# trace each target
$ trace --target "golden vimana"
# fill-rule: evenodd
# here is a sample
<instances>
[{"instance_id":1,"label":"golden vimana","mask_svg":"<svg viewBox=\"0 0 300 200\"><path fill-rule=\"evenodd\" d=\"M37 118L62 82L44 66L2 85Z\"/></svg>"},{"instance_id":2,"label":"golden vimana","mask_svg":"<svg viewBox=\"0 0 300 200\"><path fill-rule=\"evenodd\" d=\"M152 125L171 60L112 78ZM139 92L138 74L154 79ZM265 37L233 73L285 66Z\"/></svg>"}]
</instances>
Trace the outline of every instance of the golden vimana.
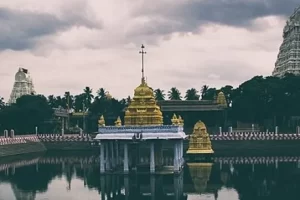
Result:
<instances>
[{"instance_id":1,"label":"golden vimana","mask_svg":"<svg viewBox=\"0 0 300 200\"><path fill-rule=\"evenodd\" d=\"M141 83L134 91L134 96L125 112L124 123L124 125L163 125L163 116L159 106L157 104L155 99L153 90L148 86L143 76Z\"/></svg>"}]
</instances>

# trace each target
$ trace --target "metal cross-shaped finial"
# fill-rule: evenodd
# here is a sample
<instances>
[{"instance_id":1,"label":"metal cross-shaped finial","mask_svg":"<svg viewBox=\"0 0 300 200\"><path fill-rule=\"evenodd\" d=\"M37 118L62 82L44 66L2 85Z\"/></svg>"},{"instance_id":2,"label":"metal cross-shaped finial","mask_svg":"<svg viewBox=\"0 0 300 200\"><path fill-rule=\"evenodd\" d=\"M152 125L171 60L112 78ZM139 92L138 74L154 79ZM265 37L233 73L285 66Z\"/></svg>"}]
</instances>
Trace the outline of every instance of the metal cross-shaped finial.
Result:
<instances>
[{"instance_id":1,"label":"metal cross-shaped finial","mask_svg":"<svg viewBox=\"0 0 300 200\"><path fill-rule=\"evenodd\" d=\"M142 50L138 52L141 54L142 54L142 78L144 81L144 54L146 54L146 51L144 51L144 47L145 48L143 44L142 44L141 48Z\"/></svg>"}]
</instances>

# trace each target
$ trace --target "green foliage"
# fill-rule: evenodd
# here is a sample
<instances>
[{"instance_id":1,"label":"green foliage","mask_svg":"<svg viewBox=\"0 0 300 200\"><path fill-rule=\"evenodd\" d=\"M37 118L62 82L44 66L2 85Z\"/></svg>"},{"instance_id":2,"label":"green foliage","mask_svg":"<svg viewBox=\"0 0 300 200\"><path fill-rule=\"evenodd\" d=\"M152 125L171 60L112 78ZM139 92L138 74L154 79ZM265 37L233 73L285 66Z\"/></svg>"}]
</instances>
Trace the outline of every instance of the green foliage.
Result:
<instances>
[{"instance_id":1,"label":"green foliage","mask_svg":"<svg viewBox=\"0 0 300 200\"><path fill-rule=\"evenodd\" d=\"M188 89L186 92L185 99L188 100L199 100L200 95L198 95L198 91L194 88L190 88L192 89Z\"/></svg>"},{"instance_id":2,"label":"green foliage","mask_svg":"<svg viewBox=\"0 0 300 200\"><path fill-rule=\"evenodd\" d=\"M181 98L181 93L180 92L176 87L172 87L168 93L168 96L169 100L181 100L182 96Z\"/></svg>"},{"instance_id":3,"label":"green foliage","mask_svg":"<svg viewBox=\"0 0 300 200\"><path fill-rule=\"evenodd\" d=\"M158 101L165 100L165 96L164 91L165 90L157 89L154 91L155 99Z\"/></svg>"},{"instance_id":4,"label":"green foliage","mask_svg":"<svg viewBox=\"0 0 300 200\"><path fill-rule=\"evenodd\" d=\"M18 133L34 133L36 125L38 127L43 125L45 121L51 119L53 115L53 111L48 104L47 100L44 96L40 95L25 95L19 98L18 98L15 104L4 108L0 112L1 129L8 129L6 130L14 129Z\"/></svg>"},{"instance_id":5,"label":"green foliage","mask_svg":"<svg viewBox=\"0 0 300 200\"><path fill-rule=\"evenodd\" d=\"M3 99L0 95L0 110L4 108L5 106L4 97Z\"/></svg>"}]
</instances>

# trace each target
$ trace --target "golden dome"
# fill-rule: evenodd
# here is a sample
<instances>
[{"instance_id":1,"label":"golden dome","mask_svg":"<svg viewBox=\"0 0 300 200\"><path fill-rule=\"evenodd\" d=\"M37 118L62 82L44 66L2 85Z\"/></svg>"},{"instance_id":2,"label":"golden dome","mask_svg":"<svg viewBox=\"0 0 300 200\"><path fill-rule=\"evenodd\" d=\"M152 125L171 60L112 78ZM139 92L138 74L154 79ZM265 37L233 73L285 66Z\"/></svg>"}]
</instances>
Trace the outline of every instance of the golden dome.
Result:
<instances>
[{"instance_id":1,"label":"golden dome","mask_svg":"<svg viewBox=\"0 0 300 200\"><path fill-rule=\"evenodd\" d=\"M207 130L206 126L200 119L194 126L194 131L197 130Z\"/></svg>"},{"instance_id":2,"label":"golden dome","mask_svg":"<svg viewBox=\"0 0 300 200\"><path fill-rule=\"evenodd\" d=\"M127 109L125 113L124 121L124 125L162 125L163 121L162 112L161 113L160 108L156 103L156 102L153 91L147 84L144 79L143 77L141 83L134 91L134 96Z\"/></svg>"},{"instance_id":3,"label":"golden dome","mask_svg":"<svg viewBox=\"0 0 300 200\"><path fill-rule=\"evenodd\" d=\"M134 90L134 95L135 97L146 96L153 96L153 91L147 84L143 78L142 81L140 85Z\"/></svg>"}]
</instances>

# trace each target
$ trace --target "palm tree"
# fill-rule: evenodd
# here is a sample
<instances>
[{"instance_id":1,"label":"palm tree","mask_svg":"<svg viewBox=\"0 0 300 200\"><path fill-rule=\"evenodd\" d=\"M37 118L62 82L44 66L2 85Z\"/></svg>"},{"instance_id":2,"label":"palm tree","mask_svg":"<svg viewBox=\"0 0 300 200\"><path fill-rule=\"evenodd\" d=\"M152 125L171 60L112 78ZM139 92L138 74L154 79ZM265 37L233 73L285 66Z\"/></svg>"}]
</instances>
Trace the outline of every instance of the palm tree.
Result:
<instances>
[{"instance_id":1,"label":"palm tree","mask_svg":"<svg viewBox=\"0 0 300 200\"><path fill-rule=\"evenodd\" d=\"M83 109L83 105L85 102L85 93L80 94L75 96L74 107L76 112L82 111Z\"/></svg>"},{"instance_id":2,"label":"palm tree","mask_svg":"<svg viewBox=\"0 0 300 200\"><path fill-rule=\"evenodd\" d=\"M97 97L95 98L104 99L106 96L106 92L104 88L100 88L97 92Z\"/></svg>"},{"instance_id":3,"label":"palm tree","mask_svg":"<svg viewBox=\"0 0 300 200\"><path fill-rule=\"evenodd\" d=\"M204 99L206 95L209 88L209 86L207 85L203 85L201 89L201 99Z\"/></svg>"},{"instance_id":4,"label":"palm tree","mask_svg":"<svg viewBox=\"0 0 300 200\"><path fill-rule=\"evenodd\" d=\"M165 96L164 91L165 90L157 89L153 92L155 93L155 98L157 101L164 100L165 100Z\"/></svg>"},{"instance_id":5,"label":"palm tree","mask_svg":"<svg viewBox=\"0 0 300 200\"><path fill-rule=\"evenodd\" d=\"M168 93L168 96L169 100L181 100L181 94L179 90L175 87L172 87Z\"/></svg>"},{"instance_id":6,"label":"palm tree","mask_svg":"<svg viewBox=\"0 0 300 200\"><path fill-rule=\"evenodd\" d=\"M2 97L0 97L0 109L4 108L5 106L4 98Z\"/></svg>"},{"instance_id":7,"label":"palm tree","mask_svg":"<svg viewBox=\"0 0 300 200\"><path fill-rule=\"evenodd\" d=\"M84 103L86 108L89 108L91 104L94 97L94 95L92 93L92 89L89 87L85 87L84 92L85 97L85 101L82 103Z\"/></svg>"},{"instance_id":8,"label":"palm tree","mask_svg":"<svg viewBox=\"0 0 300 200\"><path fill-rule=\"evenodd\" d=\"M200 95L199 97L198 92L195 88L190 88L192 89L188 89L186 92L185 99L188 100L199 100Z\"/></svg>"},{"instance_id":9,"label":"palm tree","mask_svg":"<svg viewBox=\"0 0 300 200\"><path fill-rule=\"evenodd\" d=\"M69 109L73 108L74 100L72 95L70 95L70 92L65 92L63 99L64 107Z\"/></svg>"}]
</instances>

